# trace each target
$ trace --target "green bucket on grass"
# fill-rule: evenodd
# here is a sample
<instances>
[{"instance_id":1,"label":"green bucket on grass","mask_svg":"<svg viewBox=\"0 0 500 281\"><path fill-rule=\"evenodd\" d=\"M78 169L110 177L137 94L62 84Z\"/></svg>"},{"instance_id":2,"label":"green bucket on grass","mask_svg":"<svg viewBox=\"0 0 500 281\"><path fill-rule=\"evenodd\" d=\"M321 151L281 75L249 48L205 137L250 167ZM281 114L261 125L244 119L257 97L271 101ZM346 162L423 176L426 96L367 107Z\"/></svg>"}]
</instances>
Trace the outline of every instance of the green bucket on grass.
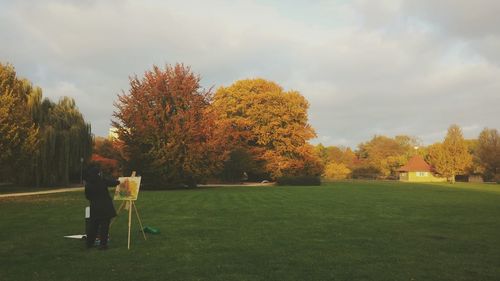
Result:
<instances>
[{"instance_id":1,"label":"green bucket on grass","mask_svg":"<svg viewBox=\"0 0 500 281\"><path fill-rule=\"evenodd\" d=\"M160 231L158 229L148 226L147 226L143 228L143 230L145 233L156 234L160 234Z\"/></svg>"}]
</instances>

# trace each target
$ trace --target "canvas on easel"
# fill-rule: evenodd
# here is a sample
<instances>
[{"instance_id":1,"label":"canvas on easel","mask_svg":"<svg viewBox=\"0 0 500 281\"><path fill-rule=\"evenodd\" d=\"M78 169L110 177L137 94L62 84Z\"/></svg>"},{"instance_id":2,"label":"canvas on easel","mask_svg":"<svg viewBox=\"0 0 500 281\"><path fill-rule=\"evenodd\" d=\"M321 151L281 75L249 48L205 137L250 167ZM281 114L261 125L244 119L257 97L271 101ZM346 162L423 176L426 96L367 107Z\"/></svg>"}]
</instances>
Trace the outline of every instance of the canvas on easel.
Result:
<instances>
[{"instance_id":1,"label":"canvas on easel","mask_svg":"<svg viewBox=\"0 0 500 281\"><path fill-rule=\"evenodd\" d=\"M140 186L141 178L142 177L138 177L133 176L129 177L121 177L118 179L120 183L115 189L114 200L137 200L138 195Z\"/></svg>"},{"instance_id":2,"label":"canvas on easel","mask_svg":"<svg viewBox=\"0 0 500 281\"><path fill-rule=\"evenodd\" d=\"M135 202L137 200L140 186L141 177L135 177L135 173L134 171L130 177L119 177L120 184L116 187L115 191L114 200L118 200L123 201L118 210L117 215L121 212L122 209L128 210L128 249L130 249L130 244L132 213L132 209L134 209L143 235L144 239L147 240L137 208Z\"/></svg>"}]
</instances>

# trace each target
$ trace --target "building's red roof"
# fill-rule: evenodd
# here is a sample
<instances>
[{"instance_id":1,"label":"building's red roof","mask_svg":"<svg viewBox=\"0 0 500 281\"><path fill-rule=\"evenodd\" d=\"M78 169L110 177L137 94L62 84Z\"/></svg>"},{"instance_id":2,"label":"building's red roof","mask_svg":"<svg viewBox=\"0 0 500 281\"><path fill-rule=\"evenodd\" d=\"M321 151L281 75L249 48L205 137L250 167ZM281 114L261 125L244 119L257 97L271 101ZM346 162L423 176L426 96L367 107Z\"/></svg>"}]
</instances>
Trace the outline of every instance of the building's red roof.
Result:
<instances>
[{"instance_id":1,"label":"building's red roof","mask_svg":"<svg viewBox=\"0 0 500 281\"><path fill-rule=\"evenodd\" d=\"M398 171L403 172L430 172L432 171L432 167L419 155L415 155L409 160L407 164L401 167Z\"/></svg>"}]
</instances>

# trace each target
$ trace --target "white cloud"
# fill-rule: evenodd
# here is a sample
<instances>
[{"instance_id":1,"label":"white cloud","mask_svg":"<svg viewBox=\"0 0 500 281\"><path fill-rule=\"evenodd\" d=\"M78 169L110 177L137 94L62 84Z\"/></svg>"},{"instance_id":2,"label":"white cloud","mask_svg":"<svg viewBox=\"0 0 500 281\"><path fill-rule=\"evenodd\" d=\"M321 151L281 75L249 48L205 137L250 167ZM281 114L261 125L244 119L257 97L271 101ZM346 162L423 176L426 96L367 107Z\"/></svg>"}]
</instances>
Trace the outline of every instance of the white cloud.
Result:
<instances>
[{"instance_id":1,"label":"white cloud","mask_svg":"<svg viewBox=\"0 0 500 281\"><path fill-rule=\"evenodd\" d=\"M310 119L321 142L354 146L376 134L396 135L405 134L420 136L427 143L442 139L436 132L441 132L453 123L472 128L466 132L473 137L483 126L499 127L496 109L500 103L499 35L496 28L499 18L487 9L495 10L498 4L482 0L479 6L460 0L457 5L445 2L390 0L374 1L296 1L283 3L278 1L189 1L28 1L0 3L5 8L0 13L0 38L6 38L7 44L0 44L0 60L13 63L20 74L42 86L44 94L55 99L59 95L73 96L97 135L107 134L116 94L128 88L128 75L141 74L153 64L184 62L202 76L205 87L227 85L241 78L262 77L279 82L284 88L300 90L310 102ZM477 17L465 14L472 9L476 10Z\"/></svg>"},{"instance_id":2,"label":"white cloud","mask_svg":"<svg viewBox=\"0 0 500 281\"><path fill-rule=\"evenodd\" d=\"M402 2L402 7L405 13L411 15L418 17L436 24L446 33L452 33L462 37L468 37L475 38L490 35L498 35L499 31L497 27L500 26L500 19L498 15L500 11L500 2L493 0L478 0L474 1L462 0L419 0L417 1L407 0Z\"/></svg>"}]
</instances>

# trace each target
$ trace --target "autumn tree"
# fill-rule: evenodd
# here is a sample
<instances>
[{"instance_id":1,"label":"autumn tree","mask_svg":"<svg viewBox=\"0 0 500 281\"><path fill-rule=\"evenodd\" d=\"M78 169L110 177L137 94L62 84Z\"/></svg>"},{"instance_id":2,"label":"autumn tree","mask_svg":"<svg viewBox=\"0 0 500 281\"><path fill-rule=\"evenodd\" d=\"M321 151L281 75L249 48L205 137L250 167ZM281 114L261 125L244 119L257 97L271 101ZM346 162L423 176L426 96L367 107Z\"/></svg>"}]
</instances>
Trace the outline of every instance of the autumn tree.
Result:
<instances>
[{"instance_id":1,"label":"autumn tree","mask_svg":"<svg viewBox=\"0 0 500 281\"><path fill-rule=\"evenodd\" d=\"M314 147L314 151L316 155L321 161L323 165L324 165L328 164L329 160L329 148L331 147L326 147L321 143L320 143Z\"/></svg>"},{"instance_id":2,"label":"autumn tree","mask_svg":"<svg viewBox=\"0 0 500 281\"><path fill-rule=\"evenodd\" d=\"M93 144L93 152L91 160L99 165L105 174L113 175L115 177L121 174L122 167L121 163L123 163L124 159L122 153L122 147L121 143L117 140L101 137L95 137Z\"/></svg>"},{"instance_id":3,"label":"autumn tree","mask_svg":"<svg viewBox=\"0 0 500 281\"><path fill-rule=\"evenodd\" d=\"M121 174L119 171L119 163L117 160L110 158L104 157L98 154L94 153L93 153L89 163L87 167L94 166L95 168L95 166L99 167L101 172L103 173L105 177L110 177L110 176L115 178L120 176Z\"/></svg>"},{"instance_id":4,"label":"autumn tree","mask_svg":"<svg viewBox=\"0 0 500 281\"><path fill-rule=\"evenodd\" d=\"M4 65L0 63L0 162L0 181L8 180L17 181L21 180L20 170L31 165L31 156L36 150L38 145L38 141L37 137L38 131L30 116L28 104L28 100L33 91L28 81L17 77L14 67L10 65Z\"/></svg>"},{"instance_id":5,"label":"autumn tree","mask_svg":"<svg viewBox=\"0 0 500 281\"><path fill-rule=\"evenodd\" d=\"M448 130L447 134L442 144L435 144L429 147L429 156L430 164L434 167L437 172L447 178L450 182L454 183L456 174L464 173L471 164L472 162L472 157L469 152L467 145L463 137L461 129L456 125L451 125Z\"/></svg>"},{"instance_id":6,"label":"autumn tree","mask_svg":"<svg viewBox=\"0 0 500 281\"><path fill-rule=\"evenodd\" d=\"M469 175L476 175L481 174L484 178L485 172L485 168L478 156L477 157L478 151L477 153L479 143L477 139L467 139L465 140L468 150L469 153L472 157L472 161L465 173Z\"/></svg>"},{"instance_id":7,"label":"autumn tree","mask_svg":"<svg viewBox=\"0 0 500 281\"><path fill-rule=\"evenodd\" d=\"M119 95L112 123L117 130L119 139L124 145L123 149L127 160L127 169L135 170L144 177L144 181L167 184L177 184L184 183L192 186L214 171L217 159L223 155L217 151L219 147L213 129L213 119L212 114L208 108L212 95L210 91L203 90L200 85L200 77L192 72L190 68L180 64L173 66L167 65L165 69L154 66L152 70L146 72L142 78L132 77L130 81L130 91Z\"/></svg>"},{"instance_id":8,"label":"autumn tree","mask_svg":"<svg viewBox=\"0 0 500 281\"><path fill-rule=\"evenodd\" d=\"M324 166L331 162L340 163L344 164L347 167L353 167L354 163L356 160L356 156L354 152L349 147L337 146L328 146L326 147L321 143L315 146L315 153L321 160Z\"/></svg>"},{"instance_id":9,"label":"autumn tree","mask_svg":"<svg viewBox=\"0 0 500 281\"><path fill-rule=\"evenodd\" d=\"M325 147L322 143L316 145L314 149L315 153L321 160L324 167L325 167L322 176L327 179L343 179L351 177L352 169L356 166L357 158L355 154L349 147L338 146L329 146Z\"/></svg>"},{"instance_id":10,"label":"autumn tree","mask_svg":"<svg viewBox=\"0 0 500 281\"><path fill-rule=\"evenodd\" d=\"M347 167L351 169L353 168L357 160L356 154L348 147L338 146L330 146L329 149L328 154L328 158L329 162L334 162L343 164Z\"/></svg>"},{"instance_id":11,"label":"autumn tree","mask_svg":"<svg viewBox=\"0 0 500 281\"><path fill-rule=\"evenodd\" d=\"M500 140L498 132L496 129L491 129L485 128L480 134L478 139L475 153L476 157L479 162L485 169L485 177L488 179L492 179L500 173Z\"/></svg>"},{"instance_id":12,"label":"autumn tree","mask_svg":"<svg viewBox=\"0 0 500 281\"><path fill-rule=\"evenodd\" d=\"M324 173L323 176L328 179L333 179L338 180L345 179L349 177L351 173L351 171L346 165L342 163L330 162L325 167Z\"/></svg>"},{"instance_id":13,"label":"autumn tree","mask_svg":"<svg viewBox=\"0 0 500 281\"><path fill-rule=\"evenodd\" d=\"M414 153L414 147L420 143L417 138L402 135L391 138L384 136L374 136L370 141L359 144L356 153L363 164L355 170L358 171L370 171L370 173L378 173L378 177L386 178L391 175L394 176L398 168L405 164L409 157Z\"/></svg>"},{"instance_id":14,"label":"autumn tree","mask_svg":"<svg viewBox=\"0 0 500 281\"><path fill-rule=\"evenodd\" d=\"M97 136L94 138L93 145L93 153L97 154L103 157L111 159L117 159L120 157L120 153L114 145L112 140L107 138Z\"/></svg>"},{"instance_id":15,"label":"autumn tree","mask_svg":"<svg viewBox=\"0 0 500 281\"><path fill-rule=\"evenodd\" d=\"M319 175L322 170L322 165L308 141L316 135L308 122L307 112L309 105L305 98L298 91L284 91L282 87L273 82L262 79L249 79L238 81L228 87L222 87L218 89L214 97L213 106L214 110L217 114L217 125L225 128L227 141L229 150L247 150L255 164L262 164L261 169L273 178L285 175L289 176L302 175Z\"/></svg>"}]
</instances>

